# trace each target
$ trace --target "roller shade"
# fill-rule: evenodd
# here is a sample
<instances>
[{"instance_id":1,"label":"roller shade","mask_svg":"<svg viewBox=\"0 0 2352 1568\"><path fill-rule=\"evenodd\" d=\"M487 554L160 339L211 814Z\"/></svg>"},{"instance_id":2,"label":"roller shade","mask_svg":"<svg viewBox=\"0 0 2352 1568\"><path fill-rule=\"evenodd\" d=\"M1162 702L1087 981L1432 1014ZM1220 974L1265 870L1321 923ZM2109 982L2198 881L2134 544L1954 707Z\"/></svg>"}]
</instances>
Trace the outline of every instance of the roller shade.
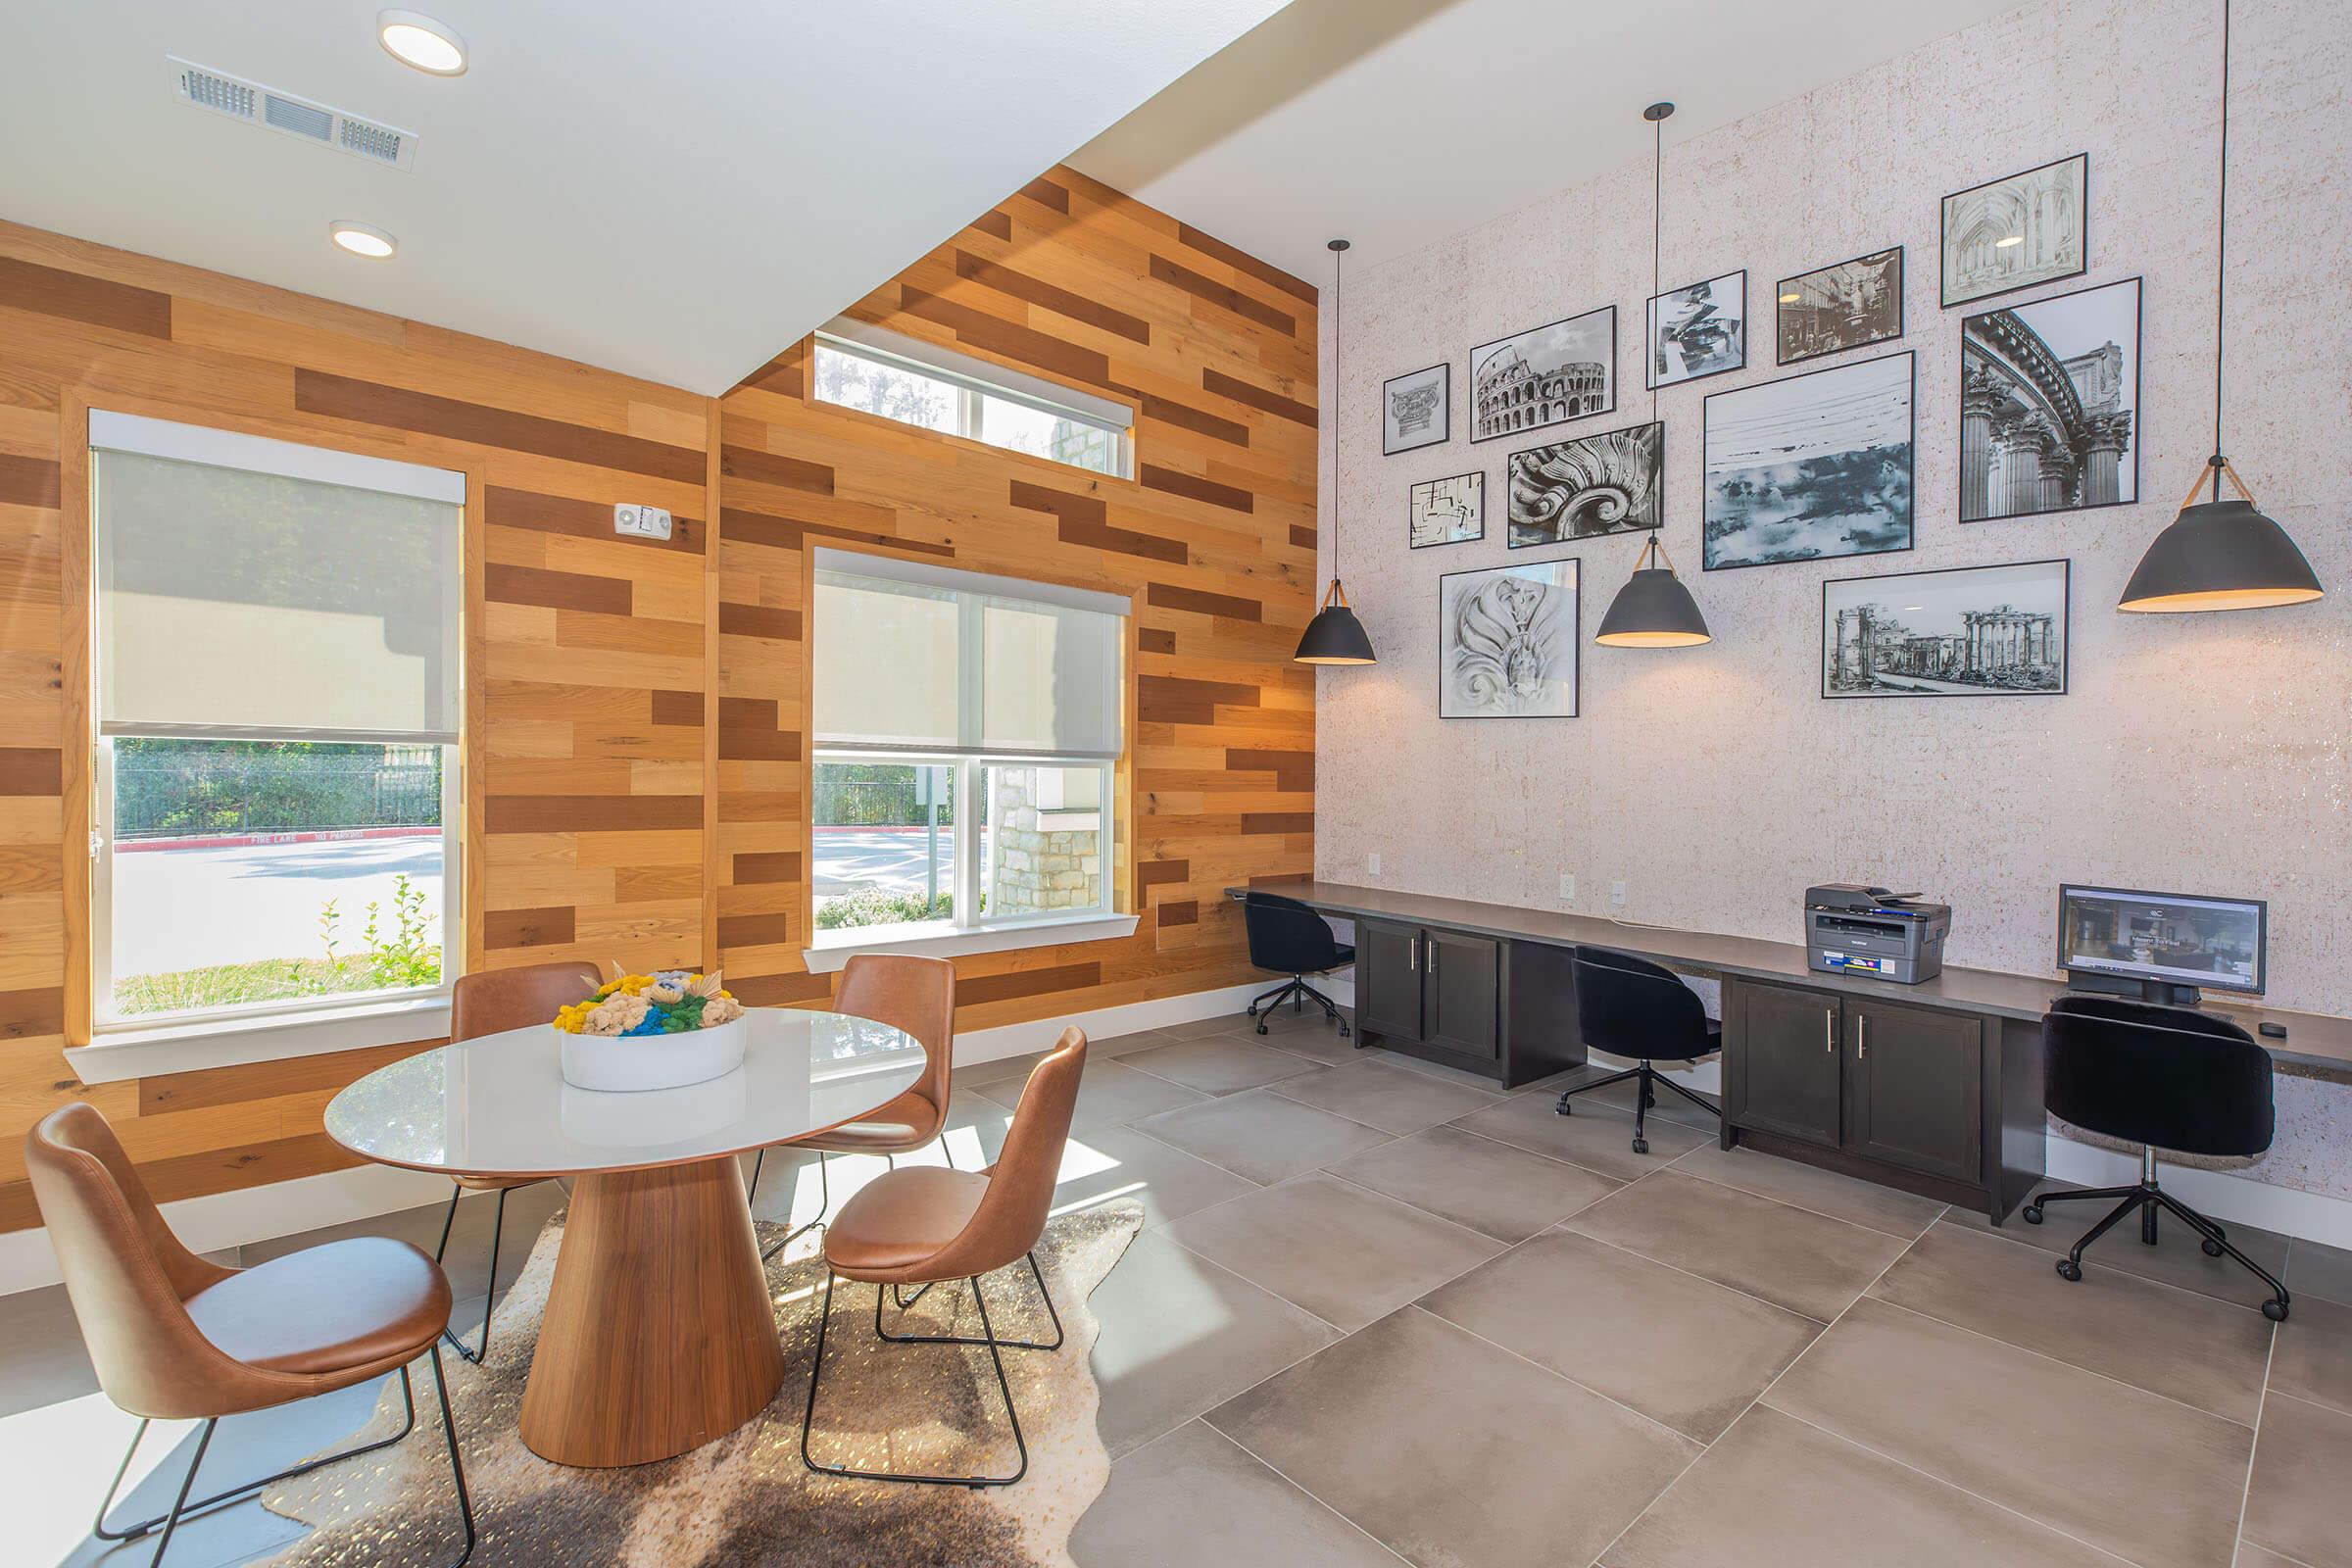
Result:
<instances>
[{"instance_id":1,"label":"roller shade","mask_svg":"<svg viewBox=\"0 0 2352 1568\"><path fill-rule=\"evenodd\" d=\"M464 476L439 470L129 416L91 415L97 605L97 695L102 733L223 733L451 743L459 738Z\"/></svg>"},{"instance_id":2,"label":"roller shade","mask_svg":"<svg viewBox=\"0 0 2352 1568\"><path fill-rule=\"evenodd\" d=\"M1116 596L822 550L818 551L812 640L813 727L817 746L962 755L983 754L1100 760L1122 753L1124 627L1130 602Z\"/></svg>"}]
</instances>

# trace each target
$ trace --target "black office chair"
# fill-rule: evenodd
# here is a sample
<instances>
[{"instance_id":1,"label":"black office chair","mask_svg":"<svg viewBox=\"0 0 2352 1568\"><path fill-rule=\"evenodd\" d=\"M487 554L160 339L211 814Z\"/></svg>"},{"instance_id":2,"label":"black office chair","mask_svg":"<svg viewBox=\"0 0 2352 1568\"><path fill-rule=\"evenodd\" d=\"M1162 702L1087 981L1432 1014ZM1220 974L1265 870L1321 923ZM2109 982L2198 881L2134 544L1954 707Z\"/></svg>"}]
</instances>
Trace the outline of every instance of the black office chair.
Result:
<instances>
[{"instance_id":1,"label":"black office chair","mask_svg":"<svg viewBox=\"0 0 2352 1568\"><path fill-rule=\"evenodd\" d=\"M1349 1037L1352 1031L1334 1002L1307 982L1307 975L1322 975L1355 960L1354 947L1338 943L1323 918L1303 903L1252 890L1245 895L1244 909L1250 963L1257 968L1290 976L1284 983L1257 997L1247 1009L1253 1019L1289 999L1297 1012L1309 998L1320 1004L1327 1017L1338 1024L1341 1037ZM1262 1017L1255 1029L1259 1035L1268 1033Z\"/></svg>"},{"instance_id":2,"label":"black office chair","mask_svg":"<svg viewBox=\"0 0 2352 1568\"><path fill-rule=\"evenodd\" d=\"M1569 1087L1561 1093L1556 1113L1572 1114L1571 1096L1630 1079L1638 1080L1634 1152L1646 1153L1645 1113L1655 1102L1654 1086L1661 1084L1720 1118L1721 1105L1653 1069L1654 1060L1687 1061L1721 1051L1721 1023L1706 1017L1702 1000L1669 970L1645 960L1606 950L1581 947L1574 951L1572 965L1580 1031L1586 1047L1639 1061L1636 1067Z\"/></svg>"},{"instance_id":3,"label":"black office chair","mask_svg":"<svg viewBox=\"0 0 2352 1568\"><path fill-rule=\"evenodd\" d=\"M2141 1177L2134 1186L2040 1193L2023 1210L2028 1223L2041 1224L2048 1202L2121 1199L2055 1265L2063 1279L2080 1281L2083 1250L2120 1221L2136 1211L2145 1245L2158 1243L2158 1209L2169 1209L2195 1229L2208 1256L2230 1255L2265 1282L2274 1293L2261 1308L2275 1322L2287 1318L2289 1296L2282 1283L2229 1243L2224 1228L2163 1192L2157 1178L2156 1148L2211 1156L2248 1156L2262 1153L2273 1142L2275 1122L2271 1056L2244 1030L2210 1013L2118 998L2065 995L2043 1018L2046 1106L2052 1114L2074 1125L2143 1146Z\"/></svg>"}]
</instances>

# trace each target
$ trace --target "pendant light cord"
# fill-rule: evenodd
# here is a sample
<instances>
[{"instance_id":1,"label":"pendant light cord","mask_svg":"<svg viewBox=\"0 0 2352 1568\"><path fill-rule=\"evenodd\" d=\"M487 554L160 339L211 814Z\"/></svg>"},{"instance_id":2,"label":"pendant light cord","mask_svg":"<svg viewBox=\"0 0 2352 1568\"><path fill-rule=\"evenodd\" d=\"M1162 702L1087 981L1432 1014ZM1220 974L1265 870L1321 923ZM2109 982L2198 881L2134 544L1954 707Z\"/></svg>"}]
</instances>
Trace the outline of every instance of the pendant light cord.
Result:
<instances>
[{"instance_id":1,"label":"pendant light cord","mask_svg":"<svg viewBox=\"0 0 2352 1568\"><path fill-rule=\"evenodd\" d=\"M1655 346L1651 341L1655 328L1649 318L1654 311L1661 284L1662 223L1662 131L1663 116L1653 120L1653 278L1652 295L1645 306L1644 338L1643 350L1645 362L1653 359ZM1658 388L1655 381L1656 368L1653 362L1646 365L1652 392L1652 424L1658 421Z\"/></svg>"},{"instance_id":2,"label":"pendant light cord","mask_svg":"<svg viewBox=\"0 0 2352 1568\"><path fill-rule=\"evenodd\" d=\"M1334 259L1333 321L1332 325L1334 366L1332 399L1335 404L1341 396L1342 380L1341 370L1344 335L1341 312L1341 273L1346 242L1337 242L1331 247ZM1333 569L1332 592L1340 592L1340 541L1338 489L1339 422L1334 418L1330 457L1331 476ZM1325 604L1330 604L1331 594L1327 593Z\"/></svg>"},{"instance_id":3,"label":"pendant light cord","mask_svg":"<svg viewBox=\"0 0 2352 1568\"><path fill-rule=\"evenodd\" d=\"M2226 330L2226 287L2229 115L2230 56L2230 0L2223 0L2223 54L2221 87L2220 170L2217 231L2217 250L2215 409L2215 440L2211 463L2213 500L2221 500L2222 476L2226 462L2223 452L2223 408Z\"/></svg>"}]
</instances>

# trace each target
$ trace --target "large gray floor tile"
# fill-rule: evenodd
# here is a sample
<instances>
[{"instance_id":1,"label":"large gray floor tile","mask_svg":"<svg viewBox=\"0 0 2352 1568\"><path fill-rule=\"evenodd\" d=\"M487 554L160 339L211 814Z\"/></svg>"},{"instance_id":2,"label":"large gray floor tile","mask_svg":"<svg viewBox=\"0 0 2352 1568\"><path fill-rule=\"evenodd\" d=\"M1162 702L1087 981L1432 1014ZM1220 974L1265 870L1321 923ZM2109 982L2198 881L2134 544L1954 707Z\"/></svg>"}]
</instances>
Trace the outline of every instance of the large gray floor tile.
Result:
<instances>
[{"instance_id":1,"label":"large gray floor tile","mask_svg":"<svg viewBox=\"0 0 2352 1568\"><path fill-rule=\"evenodd\" d=\"M2257 1305L2268 1291L2234 1260L2207 1258L2190 1228L2168 1214L2161 1219L2158 1246L2151 1248L2138 1242L2136 1221L2121 1222L2084 1254L2085 1274L2095 1268L2121 1271L2248 1305ZM2113 1204L2094 1200L2047 1205L2044 1224L2028 1224L2020 1209L1996 1229L1998 1233L2062 1256ZM2224 1221L2230 1242L2263 1266L2284 1277L2288 1240L2273 1232ZM1984 1213L1955 1205L1945 1217L1951 1223L1982 1230L1995 1230ZM2045 1184L2042 1191L2065 1190L2066 1184Z\"/></svg>"},{"instance_id":2,"label":"large gray floor tile","mask_svg":"<svg viewBox=\"0 0 2352 1568\"><path fill-rule=\"evenodd\" d=\"M1421 1307L1608 1396L1700 1442L1712 1442L1822 1330L1814 1321L1580 1235L1556 1231L1531 1241L1421 1298Z\"/></svg>"},{"instance_id":3,"label":"large gray floor tile","mask_svg":"<svg viewBox=\"0 0 2352 1568\"><path fill-rule=\"evenodd\" d=\"M1607 1568L1680 1568L1735 1563L1740 1568L1826 1568L1830 1565L1896 1565L1902 1568L2082 1568L2089 1562L2116 1565L2121 1560L2088 1551L2081 1544L1766 1406L1751 1410L1654 1504L1601 1559Z\"/></svg>"},{"instance_id":4,"label":"large gray floor tile","mask_svg":"<svg viewBox=\"0 0 2352 1568\"><path fill-rule=\"evenodd\" d=\"M1328 1065L1342 1065L1372 1056L1375 1053L1359 1047L1354 1036L1342 1036L1333 1028L1294 1028L1277 1031L1270 1029L1267 1036L1256 1036L1253 1025L1245 1019L1240 1021L1223 1037L1262 1047L1273 1048Z\"/></svg>"},{"instance_id":5,"label":"large gray floor tile","mask_svg":"<svg viewBox=\"0 0 2352 1568\"><path fill-rule=\"evenodd\" d=\"M1451 1126L1438 1126L1356 1154L1330 1167L1336 1175L1506 1242L1519 1243L1616 1190L1620 1183L1597 1173L1489 1140Z\"/></svg>"},{"instance_id":6,"label":"large gray floor tile","mask_svg":"<svg viewBox=\"0 0 2352 1568\"><path fill-rule=\"evenodd\" d=\"M1139 1129L1177 1148L1255 1181L1270 1184L1339 1160L1389 1140L1387 1133L1263 1090L1254 1090L1188 1106L1139 1122Z\"/></svg>"},{"instance_id":7,"label":"large gray floor tile","mask_svg":"<svg viewBox=\"0 0 2352 1568\"><path fill-rule=\"evenodd\" d=\"M1501 1250L1496 1240L1319 1172L1270 1187L1178 1220L1166 1228L1168 1237L1343 1329L1358 1329Z\"/></svg>"},{"instance_id":8,"label":"large gray floor tile","mask_svg":"<svg viewBox=\"0 0 2352 1568\"><path fill-rule=\"evenodd\" d=\"M2246 1541L2241 1541L2233 1568L2309 1568L2309 1565L2301 1564Z\"/></svg>"},{"instance_id":9,"label":"large gray floor tile","mask_svg":"<svg viewBox=\"0 0 2352 1568\"><path fill-rule=\"evenodd\" d=\"M1246 1043L1229 1036L1208 1036L1159 1045L1124 1057L1125 1064L1205 1094L1224 1095L1328 1069L1315 1061L1260 1044Z\"/></svg>"},{"instance_id":10,"label":"large gray floor tile","mask_svg":"<svg viewBox=\"0 0 2352 1568\"><path fill-rule=\"evenodd\" d=\"M1273 1085L1273 1092L1400 1136L1442 1123L1502 1101L1497 1093L1447 1082L1377 1061L1362 1061L1328 1069L1306 1077L1294 1077Z\"/></svg>"},{"instance_id":11,"label":"large gray floor tile","mask_svg":"<svg viewBox=\"0 0 2352 1568\"><path fill-rule=\"evenodd\" d=\"M1872 1289L1872 1295L1945 1321L2182 1401L2251 1427L2258 1412L2273 1327L2257 1310L2116 1272L2090 1273L2073 1284L2058 1277L2046 1252L1978 1231L1938 1222Z\"/></svg>"},{"instance_id":12,"label":"large gray floor tile","mask_svg":"<svg viewBox=\"0 0 2352 1568\"><path fill-rule=\"evenodd\" d=\"M2300 1238L2292 1240L2286 1282L2297 1298L2306 1295L2323 1297L2340 1303L2352 1304L2352 1251ZM2239 1232L2233 1228L2230 1234L2232 1242L2239 1242Z\"/></svg>"},{"instance_id":13,"label":"large gray floor tile","mask_svg":"<svg viewBox=\"0 0 2352 1568\"><path fill-rule=\"evenodd\" d=\"M1500 1080L1491 1074L1482 1074L1446 1063L1429 1060L1409 1054L1375 1047L1362 1053L1360 1058L1420 1073L1444 1081L1495 1093L1504 1093Z\"/></svg>"},{"instance_id":14,"label":"large gray floor tile","mask_svg":"<svg viewBox=\"0 0 2352 1568\"><path fill-rule=\"evenodd\" d=\"M2297 1293L2292 1299L2290 1319L2278 1327L2270 1373L2271 1390L2352 1414L2352 1307L2321 1297Z\"/></svg>"},{"instance_id":15,"label":"large gray floor tile","mask_svg":"<svg viewBox=\"0 0 2352 1568\"><path fill-rule=\"evenodd\" d=\"M1054 1212L1065 1212L1126 1198L1138 1200L1145 1205L1147 1227L1159 1226L1195 1211L1258 1189L1257 1184L1126 1127L1100 1127L1073 1133L1065 1147L1054 1199Z\"/></svg>"},{"instance_id":16,"label":"large gray floor tile","mask_svg":"<svg viewBox=\"0 0 2352 1568\"><path fill-rule=\"evenodd\" d=\"M1582 1165L1626 1182L1656 1170L1708 1140L1708 1136L1674 1122L1654 1122L1646 1130L1647 1153L1637 1153L1630 1148L1635 1126L1631 1117L1604 1106L1585 1106L1566 1116L1557 1115L1550 1098L1520 1094L1457 1119L1466 1130L1537 1152Z\"/></svg>"},{"instance_id":17,"label":"large gray floor tile","mask_svg":"<svg viewBox=\"0 0 2352 1568\"><path fill-rule=\"evenodd\" d=\"M1945 1210L1945 1203L1740 1146L1728 1151L1710 1142L1675 1159L1672 1168L1678 1172L1730 1186L1786 1203L1909 1240L1916 1238Z\"/></svg>"},{"instance_id":18,"label":"large gray floor tile","mask_svg":"<svg viewBox=\"0 0 2352 1568\"><path fill-rule=\"evenodd\" d=\"M1587 1208L1566 1222L1568 1227L1826 1323L1835 1318L1905 1250L1902 1240L1666 1169Z\"/></svg>"},{"instance_id":19,"label":"large gray floor tile","mask_svg":"<svg viewBox=\"0 0 2352 1568\"><path fill-rule=\"evenodd\" d=\"M1196 1420L1128 1454L1114 1465L1107 1488L1080 1519L1070 1542L1071 1556L1083 1568L1166 1568L1179 1542L1185 1561L1226 1568L1397 1568L1395 1555L1208 1425Z\"/></svg>"},{"instance_id":20,"label":"large gray floor tile","mask_svg":"<svg viewBox=\"0 0 2352 1568\"><path fill-rule=\"evenodd\" d=\"M1083 1073L1071 1123L1077 1129L1128 1123L1158 1113L1201 1102L1211 1098L1155 1076L1130 1068L1118 1060L1089 1060ZM983 1088L993 1098L1005 1093L1002 1085Z\"/></svg>"},{"instance_id":21,"label":"large gray floor tile","mask_svg":"<svg viewBox=\"0 0 2352 1568\"><path fill-rule=\"evenodd\" d=\"M1090 1300L1102 1328L1091 1361L1102 1393L1099 1430L1114 1458L1160 1436L1339 1338L1328 1323L1152 1232L1140 1235Z\"/></svg>"},{"instance_id":22,"label":"large gray floor tile","mask_svg":"<svg viewBox=\"0 0 2352 1568\"><path fill-rule=\"evenodd\" d=\"M1698 1445L1416 1308L1398 1311L1211 1413L1213 1424L1409 1560L1445 1568L1505 1568L1589 1563L1698 1451Z\"/></svg>"},{"instance_id":23,"label":"large gray floor tile","mask_svg":"<svg viewBox=\"0 0 2352 1568\"><path fill-rule=\"evenodd\" d=\"M2352 1568L2352 1490L2345 1482L2352 1474L2352 1415L2275 1393L2266 1403L2247 1497L2243 1533L2246 1539L2312 1568Z\"/></svg>"},{"instance_id":24,"label":"large gray floor tile","mask_svg":"<svg viewBox=\"0 0 2352 1568\"><path fill-rule=\"evenodd\" d=\"M2227 1568L2237 1534L2234 1526L2253 1432L2219 1417L1875 1299L1859 1300L1763 1397L1769 1404L2148 1568Z\"/></svg>"}]
</instances>

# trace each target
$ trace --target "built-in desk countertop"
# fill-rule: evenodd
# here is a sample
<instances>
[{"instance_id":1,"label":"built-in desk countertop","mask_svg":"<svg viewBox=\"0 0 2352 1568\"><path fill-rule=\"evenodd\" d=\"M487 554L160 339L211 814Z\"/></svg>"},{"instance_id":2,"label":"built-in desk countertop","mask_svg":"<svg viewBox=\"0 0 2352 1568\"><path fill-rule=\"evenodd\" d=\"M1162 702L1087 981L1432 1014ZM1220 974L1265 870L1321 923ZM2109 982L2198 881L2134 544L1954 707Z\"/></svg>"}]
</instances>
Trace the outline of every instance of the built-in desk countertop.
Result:
<instances>
[{"instance_id":1,"label":"built-in desk countertop","mask_svg":"<svg viewBox=\"0 0 2352 1568\"><path fill-rule=\"evenodd\" d=\"M1562 947L1594 946L1630 954L1670 967L1805 986L1814 990L2023 1021L2038 1020L2065 986L2061 978L1948 966L1936 979L1909 985L1811 970L1803 944L1625 923L1604 918L1336 883L1308 882L1269 886L1261 890L1299 901L1326 914L1415 923L1512 941ZM2230 1004L2208 997L2208 1009L2242 1026L2280 1063L2352 1070L2352 1018ZM2285 1039L2266 1038L2258 1030L2265 1021L2287 1029ZM1793 926L1800 917L1793 901L1788 917ZM1237 899L1245 890L1227 889Z\"/></svg>"}]
</instances>

